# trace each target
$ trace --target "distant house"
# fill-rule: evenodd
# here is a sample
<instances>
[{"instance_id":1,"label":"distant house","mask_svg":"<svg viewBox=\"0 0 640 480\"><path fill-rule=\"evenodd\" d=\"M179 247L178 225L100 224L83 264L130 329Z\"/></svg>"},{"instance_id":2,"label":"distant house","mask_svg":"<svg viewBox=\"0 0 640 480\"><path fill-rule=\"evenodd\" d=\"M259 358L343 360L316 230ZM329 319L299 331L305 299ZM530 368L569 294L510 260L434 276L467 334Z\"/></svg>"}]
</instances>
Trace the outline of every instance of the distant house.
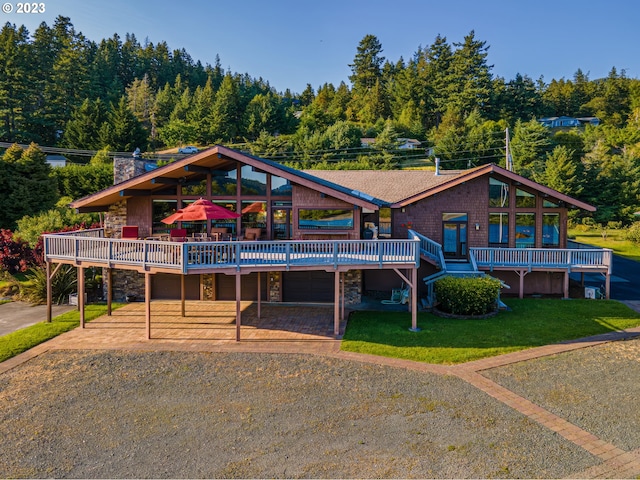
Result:
<instances>
[{"instance_id":1,"label":"distant house","mask_svg":"<svg viewBox=\"0 0 640 480\"><path fill-rule=\"evenodd\" d=\"M46 157L46 161L52 168L64 167L68 164L68 160L65 156L61 155L55 155L51 154L53 155L47 155Z\"/></svg>"},{"instance_id":2,"label":"distant house","mask_svg":"<svg viewBox=\"0 0 640 480\"><path fill-rule=\"evenodd\" d=\"M421 143L419 140L415 139L403 138L399 138L398 140L399 144L398 148L401 149L415 149L419 147L420 147Z\"/></svg>"},{"instance_id":3,"label":"distant house","mask_svg":"<svg viewBox=\"0 0 640 480\"><path fill-rule=\"evenodd\" d=\"M420 141L416 139L402 138L397 139L398 144L397 149L413 149L417 148L421 145ZM361 147L370 147L374 145L377 138L365 137L361 139Z\"/></svg>"},{"instance_id":4,"label":"distant house","mask_svg":"<svg viewBox=\"0 0 640 480\"><path fill-rule=\"evenodd\" d=\"M578 117L561 116L557 117L548 117L542 118L538 120L543 126L550 128L556 128L579 127L587 125L587 124L596 125L596 126L600 124L600 120L596 117Z\"/></svg>"}]
</instances>

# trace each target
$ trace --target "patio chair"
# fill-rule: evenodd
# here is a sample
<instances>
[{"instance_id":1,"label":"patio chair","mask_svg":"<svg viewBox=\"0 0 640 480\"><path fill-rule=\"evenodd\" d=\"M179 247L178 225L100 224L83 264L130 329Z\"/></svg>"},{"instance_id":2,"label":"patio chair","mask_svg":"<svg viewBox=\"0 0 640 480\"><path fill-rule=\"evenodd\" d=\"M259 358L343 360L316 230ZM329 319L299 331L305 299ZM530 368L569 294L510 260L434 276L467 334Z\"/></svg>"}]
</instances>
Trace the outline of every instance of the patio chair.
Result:
<instances>
[{"instance_id":1,"label":"patio chair","mask_svg":"<svg viewBox=\"0 0 640 480\"><path fill-rule=\"evenodd\" d=\"M182 229L171 229L170 232L170 240L173 241L185 241L187 236L187 231L188 230L180 228Z\"/></svg>"},{"instance_id":2,"label":"patio chair","mask_svg":"<svg viewBox=\"0 0 640 480\"><path fill-rule=\"evenodd\" d=\"M262 229L260 228L246 228L244 234L244 239L250 241L256 241L261 239L262 235Z\"/></svg>"},{"instance_id":3,"label":"patio chair","mask_svg":"<svg viewBox=\"0 0 640 480\"><path fill-rule=\"evenodd\" d=\"M121 238L124 239L138 239L138 231L139 227L137 226L122 226L121 234Z\"/></svg>"},{"instance_id":4,"label":"patio chair","mask_svg":"<svg viewBox=\"0 0 640 480\"><path fill-rule=\"evenodd\" d=\"M409 297L409 288L402 285L401 289L392 289L392 294L390 300L382 300L381 303L390 305L393 304L407 304Z\"/></svg>"}]
</instances>

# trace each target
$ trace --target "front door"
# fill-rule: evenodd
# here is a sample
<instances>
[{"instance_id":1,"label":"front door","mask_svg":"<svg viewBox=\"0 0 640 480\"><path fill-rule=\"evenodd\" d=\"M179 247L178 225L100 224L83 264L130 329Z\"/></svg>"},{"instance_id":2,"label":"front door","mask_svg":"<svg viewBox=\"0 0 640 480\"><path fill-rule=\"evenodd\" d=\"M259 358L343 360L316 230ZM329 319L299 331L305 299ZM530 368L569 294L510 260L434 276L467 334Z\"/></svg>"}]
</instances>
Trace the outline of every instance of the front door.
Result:
<instances>
[{"instance_id":1,"label":"front door","mask_svg":"<svg viewBox=\"0 0 640 480\"><path fill-rule=\"evenodd\" d=\"M446 259L467 259L467 214L455 213L445 213L443 216L443 252Z\"/></svg>"}]
</instances>

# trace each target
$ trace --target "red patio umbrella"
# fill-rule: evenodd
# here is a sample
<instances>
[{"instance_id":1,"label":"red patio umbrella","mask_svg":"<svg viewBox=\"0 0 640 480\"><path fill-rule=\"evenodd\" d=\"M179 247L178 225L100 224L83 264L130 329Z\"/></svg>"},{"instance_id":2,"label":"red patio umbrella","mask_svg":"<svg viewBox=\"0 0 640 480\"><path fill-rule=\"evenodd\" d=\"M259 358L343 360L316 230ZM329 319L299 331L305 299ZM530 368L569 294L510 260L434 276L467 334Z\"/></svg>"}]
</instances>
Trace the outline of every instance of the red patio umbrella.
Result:
<instances>
[{"instance_id":1,"label":"red patio umbrella","mask_svg":"<svg viewBox=\"0 0 640 480\"><path fill-rule=\"evenodd\" d=\"M200 198L186 207L178 210L176 212L162 220L163 223L168 224L172 224L178 221L199 221L213 219L213 220L222 219L228 219L237 218L242 215L231 211L221 206L215 204L208 200Z\"/></svg>"}]
</instances>

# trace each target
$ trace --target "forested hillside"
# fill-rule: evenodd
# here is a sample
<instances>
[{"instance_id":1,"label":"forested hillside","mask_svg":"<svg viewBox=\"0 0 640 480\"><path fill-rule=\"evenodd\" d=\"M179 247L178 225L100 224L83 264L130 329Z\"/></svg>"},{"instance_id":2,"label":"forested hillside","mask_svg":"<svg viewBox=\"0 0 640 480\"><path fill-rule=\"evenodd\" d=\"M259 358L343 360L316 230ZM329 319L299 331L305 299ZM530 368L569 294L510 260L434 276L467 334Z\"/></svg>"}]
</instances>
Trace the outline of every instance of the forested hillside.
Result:
<instances>
[{"instance_id":1,"label":"forested hillside","mask_svg":"<svg viewBox=\"0 0 640 480\"><path fill-rule=\"evenodd\" d=\"M87 39L73 28L70 18L58 17L51 27L43 23L35 32L7 23L0 33L0 141L93 150L132 151L137 147L149 152L182 145L240 144L252 153L309 167L339 168L394 168L409 158L426 158L425 150L400 153L396 148L398 138L415 138L442 160L444 168L463 168L490 162L505 164L505 130L509 128L514 171L598 206L597 220L630 222L640 206L640 81L612 68L607 78L589 79L588 72L576 71L572 79L532 79L524 73L510 80L493 75L488 45L471 32L458 42L439 35L425 47L418 47L411 58L386 59L379 39L367 34L355 48L350 77L339 84L308 85L304 92L276 92L266 80L224 70L217 55L212 66L193 59L184 49L171 49L165 42L141 44L133 33L100 40ZM600 118L601 125L569 130L553 130L540 125L537 118L562 115ZM362 149L361 137L377 138L373 148Z\"/></svg>"}]
</instances>

